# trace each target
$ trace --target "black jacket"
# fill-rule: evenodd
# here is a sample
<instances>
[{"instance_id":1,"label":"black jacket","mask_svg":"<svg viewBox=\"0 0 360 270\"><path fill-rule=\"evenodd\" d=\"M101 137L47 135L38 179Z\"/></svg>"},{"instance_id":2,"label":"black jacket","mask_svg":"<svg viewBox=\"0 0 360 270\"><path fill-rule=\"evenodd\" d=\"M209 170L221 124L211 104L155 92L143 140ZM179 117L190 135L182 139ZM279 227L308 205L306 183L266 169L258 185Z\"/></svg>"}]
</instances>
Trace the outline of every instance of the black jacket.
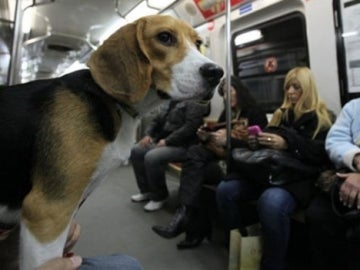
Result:
<instances>
[{"instance_id":1,"label":"black jacket","mask_svg":"<svg viewBox=\"0 0 360 270\"><path fill-rule=\"evenodd\" d=\"M167 146L182 146L187 147L192 144L198 142L196 131L203 123L203 117L209 114L209 106L192 101L171 101L161 106L159 112L150 124L146 132L146 134L153 138L156 142L162 139L165 139Z\"/></svg>"},{"instance_id":2,"label":"black jacket","mask_svg":"<svg viewBox=\"0 0 360 270\"><path fill-rule=\"evenodd\" d=\"M306 113L296 120L294 120L294 116L290 110L289 120L283 119L279 126L285 129L278 129L275 127L268 127L264 129L264 132L270 132L275 133L283 137L286 141L288 145L287 151L291 153L300 160L305 163L314 165L319 167L319 172L325 167L329 166L330 162L324 147L325 139L329 129L320 130L316 137L312 138L314 132L317 126L318 120L317 115L313 112ZM304 206L306 206L315 192L316 191L314 183L316 179L310 179L304 178L303 180L291 182L283 185L281 187L287 190L294 195L298 202ZM230 179L239 179L244 177L240 171L236 171L234 166L234 171L225 178ZM267 181L265 178L264 183ZM297 178L299 176L293 176Z\"/></svg>"}]
</instances>

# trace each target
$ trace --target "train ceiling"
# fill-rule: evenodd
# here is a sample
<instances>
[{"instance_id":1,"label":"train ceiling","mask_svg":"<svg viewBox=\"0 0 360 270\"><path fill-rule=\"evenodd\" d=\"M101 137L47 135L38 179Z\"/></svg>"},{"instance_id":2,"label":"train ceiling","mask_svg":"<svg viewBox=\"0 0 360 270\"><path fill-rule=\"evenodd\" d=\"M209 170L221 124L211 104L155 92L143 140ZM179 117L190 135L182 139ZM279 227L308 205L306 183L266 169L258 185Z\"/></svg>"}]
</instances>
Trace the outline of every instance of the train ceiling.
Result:
<instances>
[{"instance_id":1,"label":"train ceiling","mask_svg":"<svg viewBox=\"0 0 360 270\"><path fill-rule=\"evenodd\" d=\"M119 27L143 15L162 13L181 18L194 26L198 26L220 14L225 8L225 0L127 0L23 0L21 10L22 18L21 57L20 77L17 81L27 81L35 79L52 77L60 75L75 63L80 64L84 63L91 52L107 37ZM1 19L5 20L14 21L17 0L0 0ZM231 6L246 2L246 0L231 0ZM142 7L141 12L137 10Z\"/></svg>"}]
</instances>

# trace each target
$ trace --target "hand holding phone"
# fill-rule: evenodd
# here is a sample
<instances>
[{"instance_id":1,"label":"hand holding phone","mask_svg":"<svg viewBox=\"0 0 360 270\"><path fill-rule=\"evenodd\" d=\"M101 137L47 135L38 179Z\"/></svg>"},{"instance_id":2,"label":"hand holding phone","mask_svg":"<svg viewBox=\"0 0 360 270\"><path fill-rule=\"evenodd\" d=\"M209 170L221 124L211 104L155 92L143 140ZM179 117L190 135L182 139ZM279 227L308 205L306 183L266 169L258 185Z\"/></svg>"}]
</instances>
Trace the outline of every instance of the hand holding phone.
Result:
<instances>
[{"instance_id":1,"label":"hand holding phone","mask_svg":"<svg viewBox=\"0 0 360 270\"><path fill-rule=\"evenodd\" d=\"M262 132L261 128L257 125L252 125L254 126L250 126L249 125L248 130L249 135L258 136L259 133Z\"/></svg>"}]
</instances>

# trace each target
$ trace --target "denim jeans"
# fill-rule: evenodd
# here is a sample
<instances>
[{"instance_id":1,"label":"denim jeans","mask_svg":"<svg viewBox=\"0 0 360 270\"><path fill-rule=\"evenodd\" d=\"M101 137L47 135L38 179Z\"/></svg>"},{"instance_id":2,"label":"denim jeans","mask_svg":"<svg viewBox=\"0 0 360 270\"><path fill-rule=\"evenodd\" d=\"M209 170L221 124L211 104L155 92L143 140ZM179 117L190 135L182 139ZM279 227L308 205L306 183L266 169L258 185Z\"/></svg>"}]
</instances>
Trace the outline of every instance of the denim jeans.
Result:
<instances>
[{"instance_id":1,"label":"denim jeans","mask_svg":"<svg viewBox=\"0 0 360 270\"><path fill-rule=\"evenodd\" d=\"M143 268L139 262L134 258L127 255L117 254L113 254L115 255L103 256L99 256L88 258L84 258L82 264L79 268L79 270L135 270L143 270Z\"/></svg>"},{"instance_id":2,"label":"denim jeans","mask_svg":"<svg viewBox=\"0 0 360 270\"><path fill-rule=\"evenodd\" d=\"M183 162L186 158L186 148L169 146L157 147L154 144L146 147L136 144L132 149L130 158L133 168L137 183L141 193L150 193L150 200L159 201L166 199L168 196L168 191L166 183L165 173L166 167L169 162Z\"/></svg>"},{"instance_id":3,"label":"denim jeans","mask_svg":"<svg viewBox=\"0 0 360 270\"><path fill-rule=\"evenodd\" d=\"M219 210L225 221L229 229L238 228L248 224L247 217L242 216L241 205L252 200L257 200L257 213L262 229L264 244L263 248L262 267L263 270L278 270L285 269L286 265L286 255L288 246L290 231L290 216L297 207L297 203L293 196L287 191L279 187L270 187L263 189L246 180L231 180L227 181L222 181L217 188L217 201Z\"/></svg>"}]
</instances>

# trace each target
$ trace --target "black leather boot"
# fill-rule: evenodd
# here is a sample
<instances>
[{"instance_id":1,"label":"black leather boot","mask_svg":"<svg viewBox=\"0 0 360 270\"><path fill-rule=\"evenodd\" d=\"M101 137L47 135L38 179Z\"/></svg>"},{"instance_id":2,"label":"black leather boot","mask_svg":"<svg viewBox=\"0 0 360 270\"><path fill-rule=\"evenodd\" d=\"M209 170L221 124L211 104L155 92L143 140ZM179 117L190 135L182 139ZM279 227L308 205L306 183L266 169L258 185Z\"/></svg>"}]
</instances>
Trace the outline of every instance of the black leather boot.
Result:
<instances>
[{"instance_id":1,"label":"black leather boot","mask_svg":"<svg viewBox=\"0 0 360 270\"><path fill-rule=\"evenodd\" d=\"M194 234L186 233L186 235L185 239L184 239L177 244L177 248L180 249L187 249L194 248L200 245L205 238L209 241L211 240L211 230L207 231L198 232L197 234Z\"/></svg>"},{"instance_id":2,"label":"black leather boot","mask_svg":"<svg viewBox=\"0 0 360 270\"><path fill-rule=\"evenodd\" d=\"M176 211L171 221L166 227L157 225L153 226L152 229L153 231L162 237L167 238L173 238L179 235L185 231L186 224L188 219L187 214L187 208L184 206L180 206Z\"/></svg>"},{"instance_id":3,"label":"black leather boot","mask_svg":"<svg viewBox=\"0 0 360 270\"><path fill-rule=\"evenodd\" d=\"M212 224L211 220L207 215L200 211L201 212L198 211L197 215L193 215L193 216L188 222L186 230L186 235L185 239L184 239L177 244L177 248L180 249L187 249L194 248L200 245L205 238L209 241L211 240L212 230Z\"/></svg>"}]
</instances>

